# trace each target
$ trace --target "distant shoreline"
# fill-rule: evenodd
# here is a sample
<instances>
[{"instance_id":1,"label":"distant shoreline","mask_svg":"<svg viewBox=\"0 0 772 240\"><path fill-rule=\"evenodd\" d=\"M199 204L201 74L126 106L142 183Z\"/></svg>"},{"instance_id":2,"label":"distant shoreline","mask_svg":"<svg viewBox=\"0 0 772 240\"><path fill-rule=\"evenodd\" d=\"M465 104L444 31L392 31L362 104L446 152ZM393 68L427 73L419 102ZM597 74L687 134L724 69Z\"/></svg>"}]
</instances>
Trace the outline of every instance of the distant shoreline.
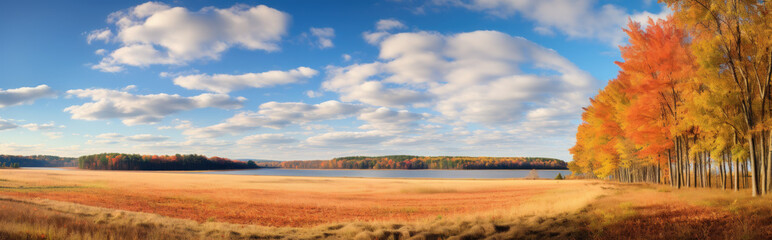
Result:
<instances>
[{"instance_id":1,"label":"distant shoreline","mask_svg":"<svg viewBox=\"0 0 772 240\"><path fill-rule=\"evenodd\" d=\"M546 170L555 171L569 171L569 169L510 169L339 169L317 168L292 168L270 167L261 167L256 169L246 169L248 170L271 169L280 169L303 170L366 170L391 171L395 170L414 171L461 171L474 170L495 171L497 170L502 171L524 171L537 170L542 171ZM243 170L241 169L234 169L237 170ZM217 171L216 169L212 171Z\"/></svg>"}]
</instances>

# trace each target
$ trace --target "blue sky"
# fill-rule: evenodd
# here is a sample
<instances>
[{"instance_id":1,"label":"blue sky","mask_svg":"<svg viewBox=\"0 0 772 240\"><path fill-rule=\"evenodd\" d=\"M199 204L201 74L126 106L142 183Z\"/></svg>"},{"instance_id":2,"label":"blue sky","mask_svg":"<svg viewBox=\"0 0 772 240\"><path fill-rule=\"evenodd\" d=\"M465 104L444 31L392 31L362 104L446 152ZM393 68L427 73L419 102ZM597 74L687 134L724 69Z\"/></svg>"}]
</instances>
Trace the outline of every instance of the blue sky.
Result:
<instances>
[{"instance_id":1,"label":"blue sky","mask_svg":"<svg viewBox=\"0 0 772 240\"><path fill-rule=\"evenodd\" d=\"M619 70L612 62L619 60L618 45L626 43L621 28L628 20L664 17L668 11L653 1L620 1L568 0L542 1L486 0L470 1L448 0L424 1L387 1L83 1L76 3L60 1L5 1L0 4L0 135L0 154L48 154L71 156L102 152L124 152L150 154L196 153L226 157L290 160L299 159L326 159L338 156L396 154L494 156L544 156L569 160L582 105Z\"/></svg>"}]
</instances>

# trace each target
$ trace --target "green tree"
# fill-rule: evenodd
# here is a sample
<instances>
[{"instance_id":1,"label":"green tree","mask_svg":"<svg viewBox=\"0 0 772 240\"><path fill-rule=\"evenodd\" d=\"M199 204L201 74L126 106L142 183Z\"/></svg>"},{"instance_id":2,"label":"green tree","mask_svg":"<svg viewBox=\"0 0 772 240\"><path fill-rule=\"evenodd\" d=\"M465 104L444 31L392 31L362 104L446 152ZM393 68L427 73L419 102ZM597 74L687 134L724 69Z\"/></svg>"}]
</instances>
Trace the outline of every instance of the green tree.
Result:
<instances>
[{"instance_id":1,"label":"green tree","mask_svg":"<svg viewBox=\"0 0 772 240\"><path fill-rule=\"evenodd\" d=\"M563 174L559 173L558 174L555 178L555 180L562 180L566 179L561 175Z\"/></svg>"}]
</instances>

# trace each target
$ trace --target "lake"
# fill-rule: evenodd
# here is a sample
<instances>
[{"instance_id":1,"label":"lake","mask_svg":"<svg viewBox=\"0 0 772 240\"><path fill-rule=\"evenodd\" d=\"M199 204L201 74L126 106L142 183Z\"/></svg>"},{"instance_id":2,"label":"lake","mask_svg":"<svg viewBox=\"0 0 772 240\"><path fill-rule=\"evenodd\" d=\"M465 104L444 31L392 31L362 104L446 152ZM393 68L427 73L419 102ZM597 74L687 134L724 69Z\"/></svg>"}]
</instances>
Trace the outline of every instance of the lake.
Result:
<instances>
[{"instance_id":1,"label":"lake","mask_svg":"<svg viewBox=\"0 0 772 240\"><path fill-rule=\"evenodd\" d=\"M292 169L270 168L263 168L259 169L220 171L196 172L190 172L193 174L219 174L242 175L288 176L327 177L365 177L388 178L465 178L488 179L522 178L527 176L531 170L345 170L323 169ZM559 173L565 176L572 174L569 170L537 170L538 174L540 178L554 178Z\"/></svg>"}]
</instances>

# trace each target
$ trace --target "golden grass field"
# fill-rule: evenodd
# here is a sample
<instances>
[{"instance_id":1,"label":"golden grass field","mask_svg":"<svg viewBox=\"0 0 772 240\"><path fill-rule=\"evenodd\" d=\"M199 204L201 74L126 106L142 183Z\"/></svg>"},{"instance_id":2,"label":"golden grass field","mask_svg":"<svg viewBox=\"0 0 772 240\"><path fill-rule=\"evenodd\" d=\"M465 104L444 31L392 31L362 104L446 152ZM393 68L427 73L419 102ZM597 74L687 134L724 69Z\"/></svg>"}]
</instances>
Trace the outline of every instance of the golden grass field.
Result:
<instances>
[{"instance_id":1,"label":"golden grass field","mask_svg":"<svg viewBox=\"0 0 772 240\"><path fill-rule=\"evenodd\" d=\"M0 171L0 239L321 239L509 239L513 238L592 239L665 239L679 238L756 239L772 236L772 201L769 197L752 199L745 193L734 193L717 190L673 190L665 186L639 185L623 185L600 181L580 180L513 180L333 178L189 174L169 172L94 171L82 170L60 171L48 170L9 169Z\"/></svg>"}]
</instances>

